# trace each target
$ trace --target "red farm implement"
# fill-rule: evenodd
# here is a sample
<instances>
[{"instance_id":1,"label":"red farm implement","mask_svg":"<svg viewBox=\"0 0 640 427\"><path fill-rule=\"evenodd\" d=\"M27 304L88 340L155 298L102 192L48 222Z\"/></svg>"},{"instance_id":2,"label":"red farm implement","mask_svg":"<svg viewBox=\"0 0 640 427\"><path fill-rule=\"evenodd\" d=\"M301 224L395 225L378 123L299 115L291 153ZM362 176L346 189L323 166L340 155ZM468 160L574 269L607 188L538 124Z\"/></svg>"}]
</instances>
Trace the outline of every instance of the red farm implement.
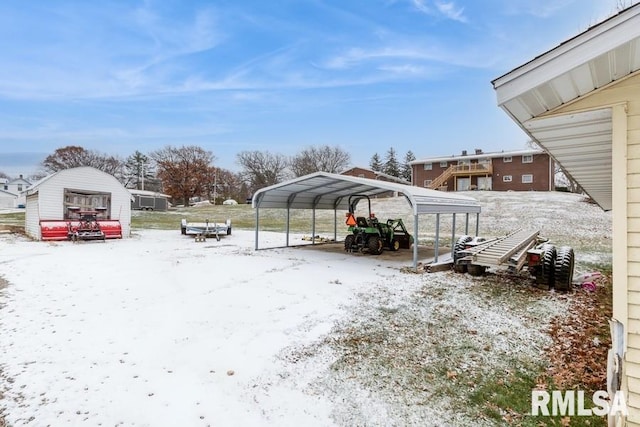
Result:
<instances>
[{"instance_id":1,"label":"red farm implement","mask_svg":"<svg viewBox=\"0 0 640 427\"><path fill-rule=\"evenodd\" d=\"M53 241L70 240L74 241L87 240L104 240L109 239L122 238L122 229L119 220L98 219L99 211L74 211L73 213L76 218L65 220L40 220L41 236L42 241Z\"/></svg>"}]
</instances>

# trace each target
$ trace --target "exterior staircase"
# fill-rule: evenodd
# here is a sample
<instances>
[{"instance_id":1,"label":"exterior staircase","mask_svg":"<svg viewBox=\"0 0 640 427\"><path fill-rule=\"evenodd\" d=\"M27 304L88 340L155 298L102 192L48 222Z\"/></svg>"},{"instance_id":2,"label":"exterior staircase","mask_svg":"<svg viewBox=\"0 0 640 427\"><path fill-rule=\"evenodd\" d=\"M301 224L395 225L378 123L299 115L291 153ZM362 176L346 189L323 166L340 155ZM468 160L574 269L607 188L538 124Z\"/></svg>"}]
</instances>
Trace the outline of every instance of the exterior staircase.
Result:
<instances>
[{"instance_id":1,"label":"exterior staircase","mask_svg":"<svg viewBox=\"0 0 640 427\"><path fill-rule=\"evenodd\" d=\"M474 176L483 175L487 176L492 175L493 171L492 164L489 162L483 162L481 163L473 163L453 165L448 168L440 175L432 181L428 188L431 189L440 189L448 179L455 176Z\"/></svg>"}]
</instances>

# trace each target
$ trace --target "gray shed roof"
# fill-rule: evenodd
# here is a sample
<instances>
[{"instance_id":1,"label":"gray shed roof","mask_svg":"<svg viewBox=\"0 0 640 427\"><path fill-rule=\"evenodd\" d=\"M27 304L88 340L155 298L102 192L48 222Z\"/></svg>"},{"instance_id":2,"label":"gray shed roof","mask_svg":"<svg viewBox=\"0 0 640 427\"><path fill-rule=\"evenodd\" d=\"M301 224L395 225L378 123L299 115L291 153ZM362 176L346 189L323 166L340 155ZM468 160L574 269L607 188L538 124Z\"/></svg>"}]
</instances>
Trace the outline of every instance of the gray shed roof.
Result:
<instances>
[{"instance_id":1,"label":"gray shed roof","mask_svg":"<svg viewBox=\"0 0 640 427\"><path fill-rule=\"evenodd\" d=\"M315 209L348 210L348 196L355 194L374 196L391 191L404 195L412 207L414 215L444 213L480 213L481 209L480 203L473 198L453 193L444 192L422 188L415 186L397 183L322 172L317 172L258 190L254 195L252 204L254 208Z\"/></svg>"}]
</instances>

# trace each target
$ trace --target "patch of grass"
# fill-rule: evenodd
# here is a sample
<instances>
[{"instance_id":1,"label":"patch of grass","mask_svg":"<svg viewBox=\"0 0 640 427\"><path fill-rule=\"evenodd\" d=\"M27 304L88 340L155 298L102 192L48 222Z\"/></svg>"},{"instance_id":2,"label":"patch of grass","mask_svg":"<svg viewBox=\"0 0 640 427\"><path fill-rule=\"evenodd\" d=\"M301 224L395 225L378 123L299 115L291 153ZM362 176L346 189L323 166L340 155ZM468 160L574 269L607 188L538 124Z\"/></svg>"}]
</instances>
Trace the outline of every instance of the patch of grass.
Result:
<instances>
[{"instance_id":1,"label":"patch of grass","mask_svg":"<svg viewBox=\"0 0 640 427\"><path fill-rule=\"evenodd\" d=\"M0 224L5 225L24 226L25 214L24 210L23 212L18 212L4 213L0 214Z\"/></svg>"}]
</instances>

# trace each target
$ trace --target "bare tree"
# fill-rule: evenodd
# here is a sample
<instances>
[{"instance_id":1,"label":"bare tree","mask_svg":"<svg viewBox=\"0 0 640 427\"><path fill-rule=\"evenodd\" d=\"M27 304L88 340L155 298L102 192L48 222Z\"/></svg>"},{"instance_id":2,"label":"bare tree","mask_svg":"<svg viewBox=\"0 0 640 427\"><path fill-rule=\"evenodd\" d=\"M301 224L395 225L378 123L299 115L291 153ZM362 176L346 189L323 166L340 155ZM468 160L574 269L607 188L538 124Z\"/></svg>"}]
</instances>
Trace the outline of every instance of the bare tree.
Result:
<instances>
[{"instance_id":1,"label":"bare tree","mask_svg":"<svg viewBox=\"0 0 640 427\"><path fill-rule=\"evenodd\" d=\"M242 168L241 175L248 184L252 193L259 189L268 186L281 182L286 176L286 172L288 165L288 160L284 155L258 151L245 151L237 154L237 162Z\"/></svg>"},{"instance_id":2,"label":"bare tree","mask_svg":"<svg viewBox=\"0 0 640 427\"><path fill-rule=\"evenodd\" d=\"M9 179L10 177L5 173L1 171L0 172L0 179L4 178L5 179Z\"/></svg>"},{"instance_id":3,"label":"bare tree","mask_svg":"<svg viewBox=\"0 0 640 427\"><path fill-rule=\"evenodd\" d=\"M210 185L214 182L215 170L213 166L214 157L212 153L197 146L190 146L176 147L168 146L149 154L150 158L154 160L157 168L157 175L163 184L164 192L170 195L176 200L183 200L184 205L188 206L191 197L207 195Z\"/></svg>"},{"instance_id":4,"label":"bare tree","mask_svg":"<svg viewBox=\"0 0 640 427\"><path fill-rule=\"evenodd\" d=\"M214 180L209 190L209 199L213 201L215 205L220 201L228 199L232 199L243 202L249 195L241 175L228 170L220 168L216 168Z\"/></svg>"},{"instance_id":5,"label":"bare tree","mask_svg":"<svg viewBox=\"0 0 640 427\"><path fill-rule=\"evenodd\" d=\"M54 153L46 157L42 163L45 172L52 173L71 168L86 166L90 166L115 176L121 180L123 162L119 157L107 155L93 150L88 150L79 146L67 146L56 149Z\"/></svg>"},{"instance_id":6,"label":"bare tree","mask_svg":"<svg viewBox=\"0 0 640 427\"><path fill-rule=\"evenodd\" d=\"M339 173L346 169L350 162L350 154L339 147L333 147L326 145L316 147L310 147L303 150L291 158L290 163L290 167L295 177L301 176L320 171L332 173Z\"/></svg>"}]
</instances>

